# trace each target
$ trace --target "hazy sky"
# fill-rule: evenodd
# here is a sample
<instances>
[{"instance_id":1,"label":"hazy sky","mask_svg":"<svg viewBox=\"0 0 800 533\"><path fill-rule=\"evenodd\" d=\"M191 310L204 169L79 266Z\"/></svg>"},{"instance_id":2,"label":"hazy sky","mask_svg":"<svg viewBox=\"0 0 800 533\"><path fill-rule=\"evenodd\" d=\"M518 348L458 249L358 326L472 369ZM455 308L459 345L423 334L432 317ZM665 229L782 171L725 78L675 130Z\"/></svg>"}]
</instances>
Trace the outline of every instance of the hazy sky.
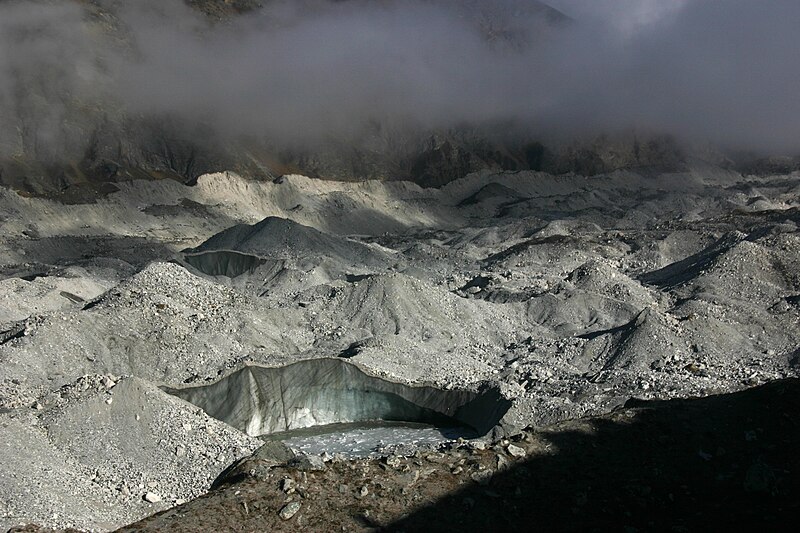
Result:
<instances>
[{"instance_id":1,"label":"hazy sky","mask_svg":"<svg viewBox=\"0 0 800 533\"><path fill-rule=\"evenodd\" d=\"M0 119L6 129L0 133L0 150L14 144L8 137L33 129L45 140L58 138L74 119L75 101L88 109L124 109L147 118L169 114L231 134L265 135L292 140L355 136L366 124L391 123L433 128L514 120L540 135L588 135L625 130L671 133L690 140L770 150L800 152L800 2L796 0L552 0L551 4L575 19L572 24L550 29L526 0L419 0L327 2L323 0L275 0L266 11L213 27L178 0L103 1L119 13L114 32L100 31L76 2L23 0L0 2Z\"/></svg>"}]
</instances>

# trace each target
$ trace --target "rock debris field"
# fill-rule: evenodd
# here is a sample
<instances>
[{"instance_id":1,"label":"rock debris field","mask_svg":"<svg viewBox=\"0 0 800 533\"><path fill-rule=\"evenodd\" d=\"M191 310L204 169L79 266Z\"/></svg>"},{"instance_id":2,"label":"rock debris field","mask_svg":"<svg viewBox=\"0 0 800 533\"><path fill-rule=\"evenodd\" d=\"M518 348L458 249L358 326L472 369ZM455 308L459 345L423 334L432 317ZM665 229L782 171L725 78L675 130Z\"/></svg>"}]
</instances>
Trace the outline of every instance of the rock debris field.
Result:
<instances>
[{"instance_id":1,"label":"rock debris field","mask_svg":"<svg viewBox=\"0 0 800 533\"><path fill-rule=\"evenodd\" d=\"M373 502L374 494L397 489L401 501L437 471L463 476L478 490L491 490L488 474L548 447L541 436L585 417L603 417L630 401L664 400L732 393L798 375L800 358L800 175L746 176L700 164L688 172L658 175L623 172L589 177L522 172L473 174L435 190L404 182L332 182L291 175L272 181L250 181L229 172L202 176L192 188L170 181L120 183L118 191L87 203L64 203L0 191L0 531L32 522L46 528L109 531L168 509L196 509L213 483L231 483L237 472L262 472L234 490L245 491L260 479L276 483L274 495L257 504L281 528L322 527L308 512L309 478L318 478L339 495L375 507L371 519L336 522L335 527L374 528L401 517ZM481 431L478 441L442 434L442 445L397 443L362 459L294 454L272 441L262 450L264 428L288 430L322 424L365 421L377 418L441 425L454 421ZM352 477L361 470L392 475L380 488ZM439 498L460 484L434 483L419 494ZM290 371L296 363L310 361L315 371ZM421 525L409 517L408 531Z\"/></svg>"}]
</instances>

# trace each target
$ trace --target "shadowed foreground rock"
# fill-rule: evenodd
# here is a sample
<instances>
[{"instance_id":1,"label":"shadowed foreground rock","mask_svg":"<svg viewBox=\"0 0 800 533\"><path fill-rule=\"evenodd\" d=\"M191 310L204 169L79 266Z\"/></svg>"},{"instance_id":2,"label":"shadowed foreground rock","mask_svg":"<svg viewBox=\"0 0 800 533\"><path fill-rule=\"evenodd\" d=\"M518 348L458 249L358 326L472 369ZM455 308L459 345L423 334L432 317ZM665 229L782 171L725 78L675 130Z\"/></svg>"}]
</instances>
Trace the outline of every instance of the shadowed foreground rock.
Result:
<instances>
[{"instance_id":1,"label":"shadowed foreground rock","mask_svg":"<svg viewBox=\"0 0 800 533\"><path fill-rule=\"evenodd\" d=\"M322 471L301 463L279 465L263 459L239 466L239 475L229 479L231 483L196 500L119 530L129 532L170 531L339 531L369 530L404 531L683 531L738 530L759 527L772 531L791 530L800 505L796 497L800 484L800 461L796 452L800 437L800 380L792 379L737 393L699 399L656 402L629 401L628 406L606 416L566 422L481 449L482 445L461 445L441 453L421 453L409 458L391 457L385 460L332 461Z\"/></svg>"}]
</instances>

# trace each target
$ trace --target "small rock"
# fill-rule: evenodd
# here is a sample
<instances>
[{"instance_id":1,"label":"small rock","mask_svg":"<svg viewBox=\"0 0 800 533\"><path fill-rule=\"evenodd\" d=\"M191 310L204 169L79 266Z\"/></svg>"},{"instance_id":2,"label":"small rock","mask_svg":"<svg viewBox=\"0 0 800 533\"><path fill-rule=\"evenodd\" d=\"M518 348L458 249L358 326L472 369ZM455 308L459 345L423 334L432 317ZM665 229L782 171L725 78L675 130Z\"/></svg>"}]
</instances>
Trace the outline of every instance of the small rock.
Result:
<instances>
[{"instance_id":1,"label":"small rock","mask_svg":"<svg viewBox=\"0 0 800 533\"><path fill-rule=\"evenodd\" d=\"M507 450L510 455L516 458L521 458L526 456L526 450L519 446L512 444L507 445Z\"/></svg>"},{"instance_id":2,"label":"small rock","mask_svg":"<svg viewBox=\"0 0 800 533\"><path fill-rule=\"evenodd\" d=\"M418 470L412 470L398 477L398 481L403 484L408 488L415 484L420 478L420 474Z\"/></svg>"},{"instance_id":3,"label":"small rock","mask_svg":"<svg viewBox=\"0 0 800 533\"><path fill-rule=\"evenodd\" d=\"M113 398L110 397L106 399L105 402L107 405L111 405L113 402Z\"/></svg>"},{"instance_id":4,"label":"small rock","mask_svg":"<svg viewBox=\"0 0 800 533\"><path fill-rule=\"evenodd\" d=\"M470 477L476 482L480 485L486 486L490 483L493 473L492 469L486 469L486 470L474 472Z\"/></svg>"},{"instance_id":5,"label":"small rock","mask_svg":"<svg viewBox=\"0 0 800 533\"><path fill-rule=\"evenodd\" d=\"M324 471L326 468L326 464L320 456L314 455L302 455L292 458L287 464L291 467L301 471Z\"/></svg>"},{"instance_id":6,"label":"small rock","mask_svg":"<svg viewBox=\"0 0 800 533\"><path fill-rule=\"evenodd\" d=\"M498 455L497 458L497 470L500 471L506 469L509 465L510 464L508 460L502 455Z\"/></svg>"},{"instance_id":7,"label":"small rock","mask_svg":"<svg viewBox=\"0 0 800 533\"><path fill-rule=\"evenodd\" d=\"M282 508L279 513L280 518L284 520L288 520L292 518L299 511L301 507L301 503L296 501L289 503Z\"/></svg>"},{"instance_id":8,"label":"small rock","mask_svg":"<svg viewBox=\"0 0 800 533\"><path fill-rule=\"evenodd\" d=\"M484 450L488 447L487 446L486 442L480 440L470 441L470 447L474 450Z\"/></svg>"},{"instance_id":9,"label":"small rock","mask_svg":"<svg viewBox=\"0 0 800 533\"><path fill-rule=\"evenodd\" d=\"M399 457L395 455L391 455L387 457L386 457L385 461L387 465L393 467L393 468L397 468L401 465L401 461Z\"/></svg>"},{"instance_id":10,"label":"small rock","mask_svg":"<svg viewBox=\"0 0 800 533\"><path fill-rule=\"evenodd\" d=\"M186 455L186 448L182 446L177 446L175 452L176 456L179 457L185 457Z\"/></svg>"},{"instance_id":11,"label":"small rock","mask_svg":"<svg viewBox=\"0 0 800 533\"><path fill-rule=\"evenodd\" d=\"M369 493L368 487L365 485L359 489L359 494L362 498L367 496Z\"/></svg>"},{"instance_id":12,"label":"small rock","mask_svg":"<svg viewBox=\"0 0 800 533\"><path fill-rule=\"evenodd\" d=\"M698 374L702 369L699 364L695 363L690 363L684 367L684 371L685 370L693 374Z\"/></svg>"},{"instance_id":13,"label":"small rock","mask_svg":"<svg viewBox=\"0 0 800 533\"><path fill-rule=\"evenodd\" d=\"M308 459L309 466L308 470L317 471L322 471L326 469L325 463L322 457L313 455L315 456L309 456Z\"/></svg>"},{"instance_id":14,"label":"small rock","mask_svg":"<svg viewBox=\"0 0 800 533\"><path fill-rule=\"evenodd\" d=\"M284 478L281 483L281 489L284 493L288 494L292 494L296 491L297 485L293 478Z\"/></svg>"},{"instance_id":15,"label":"small rock","mask_svg":"<svg viewBox=\"0 0 800 533\"><path fill-rule=\"evenodd\" d=\"M156 503L161 502L162 499L160 495L156 493L152 492L147 492L144 496L144 500L150 503Z\"/></svg>"}]
</instances>

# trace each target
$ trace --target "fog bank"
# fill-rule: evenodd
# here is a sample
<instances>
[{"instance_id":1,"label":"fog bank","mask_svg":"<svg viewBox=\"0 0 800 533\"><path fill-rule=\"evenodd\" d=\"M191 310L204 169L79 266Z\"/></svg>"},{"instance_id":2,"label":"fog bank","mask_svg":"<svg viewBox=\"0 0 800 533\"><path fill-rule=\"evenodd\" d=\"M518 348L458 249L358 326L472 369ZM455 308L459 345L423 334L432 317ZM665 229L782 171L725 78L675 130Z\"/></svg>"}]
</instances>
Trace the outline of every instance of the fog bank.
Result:
<instances>
[{"instance_id":1,"label":"fog bank","mask_svg":"<svg viewBox=\"0 0 800 533\"><path fill-rule=\"evenodd\" d=\"M85 4L68 1L1 1L0 7L0 151L9 156L34 146L40 155L78 149L93 120L113 120L122 115L158 120L167 115L181 122L231 138L246 136L301 144L328 138L354 138L376 125L425 130L491 124L515 124L522 130L543 138L583 136L629 130L671 134L690 141L776 152L794 152L800 149L800 70L797 66L800 49L795 33L800 4L790 0L705 2L701 0L598 2L553 0L564 15L541 4L511 0L490 3L437 0L378 1L274 0L259 10L216 24L178 0L123 2L108 0Z\"/></svg>"}]
</instances>

